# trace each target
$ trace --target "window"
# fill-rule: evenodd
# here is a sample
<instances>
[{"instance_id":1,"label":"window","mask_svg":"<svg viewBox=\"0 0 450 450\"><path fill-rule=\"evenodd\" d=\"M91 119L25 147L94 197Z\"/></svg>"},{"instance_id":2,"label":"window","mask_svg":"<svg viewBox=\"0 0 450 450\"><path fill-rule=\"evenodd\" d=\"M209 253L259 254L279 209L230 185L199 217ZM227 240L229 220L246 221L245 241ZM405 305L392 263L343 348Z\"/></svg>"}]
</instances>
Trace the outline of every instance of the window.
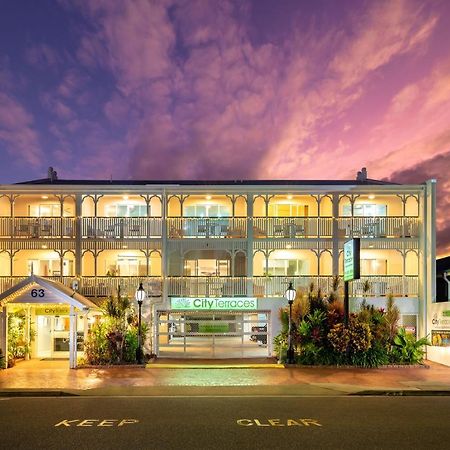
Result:
<instances>
[{"instance_id":1,"label":"window","mask_svg":"<svg viewBox=\"0 0 450 450\"><path fill-rule=\"evenodd\" d=\"M268 259L268 275L273 276L291 276L300 275L302 271L303 264L303 260L291 259Z\"/></svg>"},{"instance_id":2,"label":"window","mask_svg":"<svg viewBox=\"0 0 450 450\"><path fill-rule=\"evenodd\" d=\"M230 276L230 260L203 259L198 259L196 260L186 260L184 264L184 276Z\"/></svg>"},{"instance_id":3,"label":"window","mask_svg":"<svg viewBox=\"0 0 450 450\"><path fill-rule=\"evenodd\" d=\"M31 217L60 217L60 213L61 209L60 204L41 204L37 205L28 205L29 215Z\"/></svg>"},{"instance_id":4,"label":"window","mask_svg":"<svg viewBox=\"0 0 450 450\"><path fill-rule=\"evenodd\" d=\"M308 216L308 205L302 205L295 203L277 203L273 204L269 204L269 217L299 217Z\"/></svg>"},{"instance_id":5,"label":"window","mask_svg":"<svg viewBox=\"0 0 450 450\"><path fill-rule=\"evenodd\" d=\"M379 276L387 275L387 260L383 259L361 259L360 264L361 271L361 275L381 275Z\"/></svg>"},{"instance_id":6,"label":"window","mask_svg":"<svg viewBox=\"0 0 450 450\"><path fill-rule=\"evenodd\" d=\"M121 204L108 205L106 209L106 215L109 217L147 217L147 206L138 204L128 203L119 203Z\"/></svg>"},{"instance_id":7,"label":"window","mask_svg":"<svg viewBox=\"0 0 450 450\"><path fill-rule=\"evenodd\" d=\"M35 275L42 276L74 276L74 261L65 259L63 261L63 273L61 274L60 258L55 258L53 259L45 259L41 260L37 259L29 259L27 263L28 269L28 274L31 275L32 271Z\"/></svg>"},{"instance_id":8,"label":"window","mask_svg":"<svg viewBox=\"0 0 450 450\"><path fill-rule=\"evenodd\" d=\"M354 216L372 217L379 216L387 216L387 205L377 204L372 204L358 203L354 204L353 213ZM351 216L351 205L346 203L343 207L343 216Z\"/></svg>"},{"instance_id":9,"label":"window","mask_svg":"<svg viewBox=\"0 0 450 450\"><path fill-rule=\"evenodd\" d=\"M196 205L185 206L183 215L186 217L227 217L231 216L229 207L225 205L217 204L198 204Z\"/></svg>"},{"instance_id":10,"label":"window","mask_svg":"<svg viewBox=\"0 0 450 450\"><path fill-rule=\"evenodd\" d=\"M116 261L110 261L106 262L106 276L146 276L146 258L142 257L122 255L118 255Z\"/></svg>"}]
</instances>

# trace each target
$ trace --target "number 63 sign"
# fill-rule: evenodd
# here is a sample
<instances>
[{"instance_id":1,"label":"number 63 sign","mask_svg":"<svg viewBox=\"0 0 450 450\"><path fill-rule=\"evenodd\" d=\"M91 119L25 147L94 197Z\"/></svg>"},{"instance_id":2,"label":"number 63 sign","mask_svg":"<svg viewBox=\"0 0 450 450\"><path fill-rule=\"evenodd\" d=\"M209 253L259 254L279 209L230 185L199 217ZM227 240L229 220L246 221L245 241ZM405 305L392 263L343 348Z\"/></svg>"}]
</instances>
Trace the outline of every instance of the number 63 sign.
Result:
<instances>
[{"instance_id":1,"label":"number 63 sign","mask_svg":"<svg viewBox=\"0 0 450 450\"><path fill-rule=\"evenodd\" d=\"M45 290L43 289L32 289L31 292L31 297L36 298L36 297L40 297L41 298L45 296Z\"/></svg>"}]
</instances>

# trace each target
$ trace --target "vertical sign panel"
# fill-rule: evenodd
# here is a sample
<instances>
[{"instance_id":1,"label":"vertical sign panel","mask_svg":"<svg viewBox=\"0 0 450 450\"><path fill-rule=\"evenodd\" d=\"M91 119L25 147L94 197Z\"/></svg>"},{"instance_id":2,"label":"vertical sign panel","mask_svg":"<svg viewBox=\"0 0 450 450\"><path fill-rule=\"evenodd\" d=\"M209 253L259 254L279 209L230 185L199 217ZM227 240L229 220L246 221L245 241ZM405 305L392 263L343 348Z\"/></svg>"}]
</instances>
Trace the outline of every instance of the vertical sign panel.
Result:
<instances>
[{"instance_id":1,"label":"vertical sign panel","mask_svg":"<svg viewBox=\"0 0 450 450\"><path fill-rule=\"evenodd\" d=\"M360 238L354 238L344 243L344 281L351 281L360 278Z\"/></svg>"}]
</instances>

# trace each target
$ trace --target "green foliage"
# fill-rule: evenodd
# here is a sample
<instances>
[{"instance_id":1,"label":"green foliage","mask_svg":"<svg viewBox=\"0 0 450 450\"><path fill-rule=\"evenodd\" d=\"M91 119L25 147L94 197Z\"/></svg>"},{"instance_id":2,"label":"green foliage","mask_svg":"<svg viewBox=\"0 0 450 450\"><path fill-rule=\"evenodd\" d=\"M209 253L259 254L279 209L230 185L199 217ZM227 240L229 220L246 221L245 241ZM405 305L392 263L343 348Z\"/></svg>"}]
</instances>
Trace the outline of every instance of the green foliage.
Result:
<instances>
[{"instance_id":1,"label":"green foliage","mask_svg":"<svg viewBox=\"0 0 450 450\"><path fill-rule=\"evenodd\" d=\"M286 333L288 332L289 324L289 312L287 308L280 308L279 311L279 316L282 327L282 332Z\"/></svg>"},{"instance_id":2,"label":"green foliage","mask_svg":"<svg viewBox=\"0 0 450 450\"><path fill-rule=\"evenodd\" d=\"M138 345L138 333L137 318L130 301L127 297L120 295L120 289L116 297L112 296L106 300L103 306L104 315L100 321L92 325L85 341L85 359L88 364L94 365L131 363L136 361L136 352ZM144 344L148 329L147 324L141 323L142 346Z\"/></svg>"},{"instance_id":3,"label":"green foliage","mask_svg":"<svg viewBox=\"0 0 450 450\"><path fill-rule=\"evenodd\" d=\"M10 312L8 316L8 364L13 363L14 359L23 358L30 352L30 342L34 340L36 333L33 327L30 325L29 335L30 341L28 341L26 334L26 313L23 311Z\"/></svg>"},{"instance_id":4,"label":"green foliage","mask_svg":"<svg viewBox=\"0 0 450 450\"><path fill-rule=\"evenodd\" d=\"M398 307L394 303L394 298L392 294L387 295L387 307L385 315L388 335L388 340L392 343L398 331L398 325L400 317L400 311Z\"/></svg>"},{"instance_id":5,"label":"green foliage","mask_svg":"<svg viewBox=\"0 0 450 450\"><path fill-rule=\"evenodd\" d=\"M371 347L365 351L356 352L350 355L350 364L360 367L375 368L389 363L389 357L386 348L378 342L373 342Z\"/></svg>"},{"instance_id":6,"label":"green foliage","mask_svg":"<svg viewBox=\"0 0 450 450\"><path fill-rule=\"evenodd\" d=\"M424 348L425 345L431 345L427 337L422 338L418 340L411 334L406 333L405 328L400 328L394 339L394 344L392 348L393 362L398 362L404 364L417 364L422 363L425 351Z\"/></svg>"},{"instance_id":7,"label":"green foliage","mask_svg":"<svg viewBox=\"0 0 450 450\"><path fill-rule=\"evenodd\" d=\"M4 354L3 353L2 349L0 347L0 370L6 368L6 359Z\"/></svg>"},{"instance_id":8,"label":"green foliage","mask_svg":"<svg viewBox=\"0 0 450 450\"><path fill-rule=\"evenodd\" d=\"M287 330L286 332L282 332L276 336L274 338L274 350L277 357L280 361L284 362L286 361L287 353L287 349L288 345L287 340Z\"/></svg>"},{"instance_id":9,"label":"green foliage","mask_svg":"<svg viewBox=\"0 0 450 450\"><path fill-rule=\"evenodd\" d=\"M292 337L297 363L308 365L351 365L370 368L391 363L410 364L422 362L424 354L423 346L429 344L425 338L416 341L414 337L398 327L400 315L399 309L395 306L393 295L388 295L386 311L367 304L364 298L359 312L351 316L348 328L343 323L344 313L342 303L338 301L333 293L329 295L327 300L311 285L306 297L309 303L309 307L302 307L302 311L310 311L303 316L298 325L294 324ZM285 361L286 357L288 329L288 310L283 310L280 314L284 317L283 330L274 340L276 353L281 361ZM332 289L334 293L338 286L338 280ZM370 286L366 285L362 287L366 293Z\"/></svg>"}]
</instances>

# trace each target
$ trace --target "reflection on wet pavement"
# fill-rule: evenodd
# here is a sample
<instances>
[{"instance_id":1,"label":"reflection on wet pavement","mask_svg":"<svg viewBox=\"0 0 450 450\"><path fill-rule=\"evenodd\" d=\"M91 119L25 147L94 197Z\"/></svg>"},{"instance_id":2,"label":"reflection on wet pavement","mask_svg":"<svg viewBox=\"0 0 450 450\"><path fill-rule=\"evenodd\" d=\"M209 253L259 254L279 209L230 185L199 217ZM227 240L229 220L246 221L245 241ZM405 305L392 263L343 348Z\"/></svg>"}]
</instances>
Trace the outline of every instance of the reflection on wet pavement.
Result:
<instances>
[{"instance_id":1,"label":"reflection on wet pavement","mask_svg":"<svg viewBox=\"0 0 450 450\"><path fill-rule=\"evenodd\" d=\"M270 368L193 369L131 368L124 367L104 368L88 368L73 370L68 369L66 361L42 361L32 360L19 363L13 368L0 371L0 388L80 389L84 390L97 388L141 387L164 386L197 386L201 387L228 386L267 386L312 385L324 387L328 384L358 387L373 388L382 386L392 388L408 388L412 386L435 386L450 389L450 368L434 363L428 363L431 368L373 369L307 368L274 369Z\"/></svg>"}]
</instances>

